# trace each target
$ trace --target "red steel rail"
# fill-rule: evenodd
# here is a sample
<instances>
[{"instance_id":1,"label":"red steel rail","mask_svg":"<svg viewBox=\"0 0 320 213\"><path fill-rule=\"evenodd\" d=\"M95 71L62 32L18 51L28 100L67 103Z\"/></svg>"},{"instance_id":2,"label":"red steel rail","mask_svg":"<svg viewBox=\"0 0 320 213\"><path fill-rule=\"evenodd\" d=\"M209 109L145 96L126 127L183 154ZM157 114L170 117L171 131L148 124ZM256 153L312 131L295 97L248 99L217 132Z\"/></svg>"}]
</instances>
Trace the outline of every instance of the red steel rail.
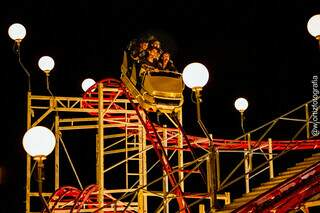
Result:
<instances>
[{"instance_id":1,"label":"red steel rail","mask_svg":"<svg viewBox=\"0 0 320 213\"><path fill-rule=\"evenodd\" d=\"M119 92L113 91L104 93L104 100L110 101L105 104L111 103L111 106L106 104L106 108L122 110L124 108L111 101L118 97L125 96L124 89L119 86L123 83L116 79L111 78L107 78L98 82L89 88L86 93L83 94L83 98L82 105L85 108L97 108L98 102L98 96L97 87L98 83L103 83L104 87L113 88ZM272 150L305 150L320 149L320 139L311 139L307 140L272 140ZM213 142L216 148L220 150L241 150L248 149L248 140L221 139L215 138L214 137ZM209 145L209 141L208 138L191 135L187 135L188 140L193 148L199 148L208 149ZM269 141L263 140L259 141L251 140L250 143L251 149L258 148L267 150ZM106 118L113 118L119 120L125 121L125 117L121 115L116 114L112 114L106 113ZM176 137L169 137L168 144L177 144L177 140ZM168 128L167 133L168 131L169 136L178 130L173 128ZM163 128L153 124L156 129ZM184 143L187 147L188 143L184 138ZM135 113L130 116L137 116ZM146 138L150 141L153 138ZM130 97L134 97L132 95L128 94ZM91 114L96 116L94 113Z\"/></svg>"},{"instance_id":2,"label":"red steel rail","mask_svg":"<svg viewBox=\"0 0 320 213\"><path fill-rule=\"evenodd\" d=\"M285 182L281 184L274 187L268 191L262 194L248 203L244 205L233 211L235 213L261 212L262 213L272 212L283 213L299 208L299 205L308 199L320 192L320 161L307 169L301 172L295 176L289 179Z\"/></svg>"}]
</instances>

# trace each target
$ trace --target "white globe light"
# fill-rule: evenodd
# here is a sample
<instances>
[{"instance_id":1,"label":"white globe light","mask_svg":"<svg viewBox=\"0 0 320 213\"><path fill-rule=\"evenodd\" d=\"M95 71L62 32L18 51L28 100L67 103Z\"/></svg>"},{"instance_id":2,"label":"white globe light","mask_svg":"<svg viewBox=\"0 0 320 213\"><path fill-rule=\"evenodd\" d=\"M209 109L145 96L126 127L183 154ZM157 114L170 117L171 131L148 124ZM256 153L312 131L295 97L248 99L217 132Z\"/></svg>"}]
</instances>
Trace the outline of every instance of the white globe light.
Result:
<instances>
[{"instance_id":1,"label":"white globe light","mask_svg":"<svg viewBox=\"0 0 320 213\"><path fill-rule=\"evenodd\" d=\"M239 98L235 101L234 105L236 109L240 112L244 112L248 107L248 101L244 98Z\"/></svg>"},{"instance_id":2,"label":"white globe light","mask_svg":"<svg viewBox=\"0 0 320 213\"><path fill-rule=\"evenodd\" d=\"M89 78L88 78L83 81L81 86L84 92L85 92L92 86L96 83L93 79Z\"/></svg>"},{"instance_id":3,"label":"white globe light","mask_svg":"<svg viewBox=\"0 0 320 213\"><path fill-rule=\"evenodd\" d=\"M41 126L35 126L37 127L30 128L25 134L23 138L23 146L25 150L29 155L33 157L46 156L50 154L53 150L55 148L56 140L54 135L51 130L45 127Z\"/></svg>"},{"instance_id":4,"label":"white globe light","mask_svg":"<svg viewBox=\"0 0 320 213\"><path fill-rule=\"evenodd\" d=\"M9 28L8 31L8 33L10 38L16 41L21 41L26 35L26 31L25 27L21 24L17 23L12 24Z\"/></svg>"},{"instance_id":5,"label":"white globe light","mask_svg":"<svg viewBox=\"0 0 320 213\"><path fill-rule=\"evenodd\" d=\"M313 36L317 38L318 37L320 37L320 14L316 15L315 15L310 18L307 24L307 28L309 33Z\"/></svg>"},{"instance_id":6,"label":"white globe light","mask_svg":"<svg viewBox=\"0 0 320 213\"><path fill-rule=\"evenodd\" d=\"M53 59L49 56L44 56L40 58L38 62L38 65L41 70L46 72L50 72L54 67L55 64Z\"/></svg>"},{"instance_id":7,"label":"white globe light","mask_svg":"<svg viewBox=\"0 0 320 213\"><path fill-rule=\"evenodd\" d=\"M192 88L196 88L205 86L208 81L209 77L209 73L207 69L204 65L200 63L195 62L186 66L183 71L183 80L187 87Z\"/></svg>"}]
</instances>

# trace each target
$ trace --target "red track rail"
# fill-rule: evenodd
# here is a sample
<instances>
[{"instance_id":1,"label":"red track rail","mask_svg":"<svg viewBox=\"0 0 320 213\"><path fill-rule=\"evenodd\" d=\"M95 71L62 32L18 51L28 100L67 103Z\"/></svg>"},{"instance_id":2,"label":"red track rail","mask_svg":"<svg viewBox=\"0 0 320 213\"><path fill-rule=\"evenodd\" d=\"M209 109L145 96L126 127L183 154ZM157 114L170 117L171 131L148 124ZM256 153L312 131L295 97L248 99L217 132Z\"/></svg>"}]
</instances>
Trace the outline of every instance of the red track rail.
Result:
<instances>
[{"instance_id":1,"label":"red track rail","mask_svg":"<svg viewBox=\"0 0 320 213\"><path fill-rule=\"evenodd\" d=\"M63 212L63 213L68 212L73 213L80 212L81 209L87 209L98 210L98 193L99 189L98 185L93 184L88 186L88 187L81 191L75 187L65 186L60 188L53 193L48 202L49 207L51 211L56 213ZM104 193L104 199L103 208L109 210L102 210L106 213L122 213L127 204L120 201L116 201L116 199L109 194ZM124 212L129 213L133 213L134 211L128 209Z\"/></svg>"},{"instance_id":2,"label":"red track rail","mask_svg":"<svg viewBox=\"0 0 320 213\"><path fill-rule=\"evenodd\" d=\"M98 83L103 83L104 87L118 89L118 93L114 91L115 92L104 92L104 100L112 101L118 97L125 97L124 90L120 88L122 82L118 80L112 78L108 78L102 80L91 86L83 96L82 106L85 108L97 108L98 102L97 103L98 97L97 87ZM320 139L315 139L313 140L273 140L272 142L273 150L305 150L320 149ZM241 150L248 149L248 142L245 140L219 139L213 139L213 142L216 148L222 150ZM201 148L208 149L209 143L208 139L204 137L200 137L191 135L187 135L189 141L192 147L197 148ZM255 148L268 149L268 141L257 141L251 140L251 148L254 149ZM110 114L106 113L106 118L116 118L125 122L125 118L123 116L115 114ZM122 107L112 102L111 106L106 104L105 108L109 107L111 109L123 109ZM174 137L167 142L173 144L177 144L177 141ZM176 132L176 129L171 129L169 128L167 133ZM184 143L187 147L187 142L185 139ZM97 114L91 113L93 116L97 116ZM156 129L161 128L156 125L155 124ZM132 94L128 94L129 96L133 98ZM152 138L147 138L148 140L152 140ZM136 116L136 114L132 114L132 116Z\"/></svg>"},{"instance_id":3,"label":"red track rail","mask_svg":"<svg viewBox=\"0 0 320 213\"><path fill-rule=\"evenodd\" d=\"M306 170L293 177L289 179L284 183L276 186L243 206L233 211L234 213L238 213L259 212L263 213L274 212L271 210L276 210L277 213L283 213L299 208L299 205L308 199L320 192L320 161Z\"/></svg>"},{"instance_id":4,"label":"red track rail","mask_svg":"<svg viewBox=\"0 0 320 213\"><path fill-rule=\"evenodd\" d=\"M71 205L73 204L75 199L78 197L81 192L80 190L74 187L70 186L63 186L65 187L61 187L55 191L49 199L48 201L49 207L52 210L60 210L60 206L57 205L59 204L65 204L69 203ZM43 212L45 211L44 209Z\"/></svg>"},{"instance_id":5,"label":"red track rail","mask_svg":"<svg viewBox=\"0 0 320 213\"><path fill-rule=\"evenodd\" d=\"M169 181L171 185L174 189L174 193L176 196L177 201L179 206L180 212L184 213L188 213L190 212L188 208L187 204L184 199L182 190L175 177L164 148L162 145L161 140L159 136L155 127L148 117L146 112L146 118L148 122L145 122L142 117L138 108L133 102L133 98L131 97L129 93L123 85L122 88L125 92L132 105L135 109L140 121L143 125L149 138L160 161L162 166L168 177Z\"/></svg>"}]
</instances>

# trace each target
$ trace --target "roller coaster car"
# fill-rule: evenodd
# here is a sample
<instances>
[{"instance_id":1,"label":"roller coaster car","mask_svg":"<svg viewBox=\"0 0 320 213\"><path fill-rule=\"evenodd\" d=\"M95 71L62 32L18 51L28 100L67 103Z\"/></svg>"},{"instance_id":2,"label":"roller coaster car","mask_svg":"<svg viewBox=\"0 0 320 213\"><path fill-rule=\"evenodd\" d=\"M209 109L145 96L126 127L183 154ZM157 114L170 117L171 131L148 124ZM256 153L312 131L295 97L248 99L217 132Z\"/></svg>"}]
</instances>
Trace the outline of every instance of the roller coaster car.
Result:
<instances>
[{"instance_id":1,"label":"roller coaster car","mask_svg":"<svg viewBox=\"0 0 320 213\"><path fill-rule=\"evenodd\" d=\"M165 113L177 112L183 103L183 95L184 85L181 74L177 72L160 70L161 71L157 71L141 68L137 70L138 66L134 63L130 61L128 65L128 60L126 52L124 52L123 62L121 66L121 79L132 94L142 107L148 111L155 112L159 111ZM140 89L136 86L138 81L137 77L137 72L143 72L144 74L141 80L141 84Z\"/></svg>"}]
</instances>

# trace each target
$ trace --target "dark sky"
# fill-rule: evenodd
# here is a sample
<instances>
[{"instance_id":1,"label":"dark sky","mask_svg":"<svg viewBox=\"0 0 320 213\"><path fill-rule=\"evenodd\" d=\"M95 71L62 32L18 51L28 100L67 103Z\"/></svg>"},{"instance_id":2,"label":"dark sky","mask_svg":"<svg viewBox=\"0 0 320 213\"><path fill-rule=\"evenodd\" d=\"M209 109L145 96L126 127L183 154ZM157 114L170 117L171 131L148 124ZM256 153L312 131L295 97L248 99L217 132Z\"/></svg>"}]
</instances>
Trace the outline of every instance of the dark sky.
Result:
<instances>
[{"instance_id":1,"label":"dark sky","mask_svg":"<svg viewBox=\"0 0 320 213\"><path fill-rule=\"evenodd\" d=\"M98 81L108 77L119 78L123 50L131 39L137 38L142 34L151 33L157 36L172 53L176 65L181 71L188 64L196 61L204 64L210 72L210 79L203 92L203 102L202 107L203 121L216 138L233 138L241 134L239 122L239 114L234 108L233 103L237 97L242 96L248 99L249 107L246 113L246 127L252 129L288 111L312 98L311 80L313 75L319 74L320 60L320 52L316 40L307 32L306 23L311 16L320 12L320 4L318 0L301 1L281 0L257 1L237 1L233 0L219 1L92 1L85 0L72 1L44 1L11 1L1 8L1 54L3 125L0 166L5 167L7 180L1 187L9 193L7 205L17 209L23 206L23 192L25 164L24 159L25 155L20 141L26 129L26 105L27 79L23 71L19 66L12 48L14 42L8 37L7 30L10 25L16 22L23 24L27 30L27 35L22 44L21 51L23 62L31 74L33 94L47 94L45 87L45 78L37 66L38 59L45 54L54 57L56 65L51 75L51 89L56 96L82 96L80 84L85 78L90 77ZM202 135L201 131L194 127L193 115L183 119L187 133ZM184 114L194 114L195 108L190 99L190 91L186 88ZM17 193L8 192L9 188Z\"/></svg>"}]
</instances>

